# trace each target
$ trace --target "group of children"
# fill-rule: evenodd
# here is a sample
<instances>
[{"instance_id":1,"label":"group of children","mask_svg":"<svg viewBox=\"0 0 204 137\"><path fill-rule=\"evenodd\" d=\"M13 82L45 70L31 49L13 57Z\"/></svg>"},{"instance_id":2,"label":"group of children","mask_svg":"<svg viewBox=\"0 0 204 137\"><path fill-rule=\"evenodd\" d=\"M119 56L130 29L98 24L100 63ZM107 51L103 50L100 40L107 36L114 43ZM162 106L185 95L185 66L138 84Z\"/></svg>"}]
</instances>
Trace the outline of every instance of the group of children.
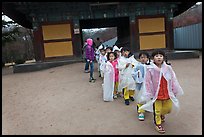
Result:
<instances>
[{"instance_id":1,"label":"group of children","mask_svg":"<svg viewBox=\"0 0 204 137\"><path fill-rule=\"evenodd\" d=\"M166 133L162 125L165 120L165 115L171 112L173 106L179 109L179 102L177 98L178 95L182 95L183 91L180 85L172 68L167 61L167 59L165 63L165 52L162 50L156 50L152 52L151 58L147 52L141 52L139 55L139 61L135 59L134 55L130 51L126 46L120 49L115 45L113 48L109 47L105 49L105 47L101 45L98 49L99 54L97 59L98 65L99 75L103 80L102 89L103 87L103 101L112 101L119 97L123 97L125 105L129 105L130 101L136 100L137 106L138 119L142 121L144 120L144 115L145 111L152 112L154 117L154 123L156 130L160 133Z\"/></svg>"}]
</instances>

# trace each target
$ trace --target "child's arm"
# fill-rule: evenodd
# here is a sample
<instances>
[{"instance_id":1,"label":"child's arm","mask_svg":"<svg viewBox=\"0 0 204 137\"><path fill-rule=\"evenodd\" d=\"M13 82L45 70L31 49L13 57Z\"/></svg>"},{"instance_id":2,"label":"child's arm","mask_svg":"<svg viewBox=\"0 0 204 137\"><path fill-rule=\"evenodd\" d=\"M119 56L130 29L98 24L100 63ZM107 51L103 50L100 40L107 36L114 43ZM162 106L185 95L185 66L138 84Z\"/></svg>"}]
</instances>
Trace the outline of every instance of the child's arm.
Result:
<instances>
[{"instance_id":1,"label":"child's arm","mask_svg":"<svg viewBox=\"0 0 204 137\"><path fill-rule=\"evenodd\" d=\"M91 52L90 54L91 50L88 46L86 49L86 55L87 61L90 61L91 59Z\"/></svg>"},{"instance_id":2,"label":"child's arm","mask_svg":"<svg viewBox=\"0 0 204 137\"><path fill-rule=\"evenodd\" d=\"M100 70L104 73L105 72L106 64L107 63L102 62L100 65Z\"/></svg>"},{"instance_id":3,"label":"child's arm","mask_svg":"<svg viewBox=\"0 0 204 137\"><path fill-rule=\"evenodd\" d=\"M145 77L145 82L144 80L145 84L144 82L146 90L146 94L147 100L151 100L149 99L153 98L153 85L151 75L150 70L147 69Z\"/></svg>"},{"instance_id":4,"label":"child's arm","mask_svg":"<svg viewBox=\"0 0 204 137\"><path fill-rule=\"evenodd\" d=\"M125 69L126 68L126 64L125 61L121 60L119 60L118 63L118 67L119 71L121 71Z\"/></svg>"},{"instance_id":5,"label":"child's arm","mask_svg":"<svg viewBox=\"0 0 204 137\"><path fill-rule=\"evenodd\" d=\"M130 67L128 66L132 63L127 63L125 68Z\"/></svg>"},{"instance_id":6,"label":"child's arm","mask_svg":"<svg viewBox=\"0 0 204 137\"><path fill-rule=\"evenodd\" d=\"M139 63L134 57L134 55L130 57L131 61L132 67L136 67Z\"/></svg>"},{"instance_id":7,"label":"child's arm","mask_svg":"<svg viewBox=\"0 0 204 137\"><path fill-rule=\"evenodd\" d=\"M138 67L137 67L133 69L132 76L135 81L136 81L136 80L138 76Z\"/></svg>"},{"instance_id":8,"label":"child's arm","mask_svg":"<svg viewBox=\"0 0 204 137\"><path fill-rule=\"evenodd\" d=\"M102 62L102 57L100 53L99 56L99 62L97 63L101 64Z\"/></svg>"},{"instance_id":9,"label":"child's arm","mask_svg":"<svg viewBox=\"0 0 204 137\"><path fill-rule=\"evenodd\" d=\"M173 67L169 66L171 72L171 76L172 80L171 79L172 83L172 91L176 97L178 95L183 95L184 94L183 90L180 85L176 77L175 73L172 68Z\"/></svg>"},{"instance_id":10,"label":"child's arm","mask_svg":"<svg viewBox=\"0 0 204 137\"><path fill-rule=\"evenodd\" d=\"M106 63L102 63L100 67L102 72L105 74L106 73L110 73L111 71L111 65L110 67L111 64L107 62Z\"/></svg>"}]
</instances>

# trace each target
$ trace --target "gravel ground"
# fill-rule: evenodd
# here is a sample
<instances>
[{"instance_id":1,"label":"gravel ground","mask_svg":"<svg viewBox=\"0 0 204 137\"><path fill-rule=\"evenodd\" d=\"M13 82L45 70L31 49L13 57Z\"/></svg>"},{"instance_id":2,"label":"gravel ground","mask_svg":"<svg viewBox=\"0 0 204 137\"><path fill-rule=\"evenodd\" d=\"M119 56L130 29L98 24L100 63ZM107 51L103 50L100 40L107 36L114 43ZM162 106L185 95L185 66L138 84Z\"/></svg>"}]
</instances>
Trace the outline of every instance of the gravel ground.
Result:
<instances>
[{"instance_id":1,"label":"gravel ground","mask_svg":"<svg viewBox=\"0 0 204 137\"><path fill-rule=\"evenodd\" d=\"M77 63L35 72L21 73L12 74L12 68L2 69L2 135L40 135L63 135L67 134L71 135L104 135L108 134L115 135L159 135L159 133L155 131L153 124L153 117L152 113L145 113L145 121L137 121L136 102L131 102L129 106L126 106L122 98L118 98L112 102L104 102L102 99L102 81L98 76L98 75L95 63L95 71L96 83L88 83L89 74L83 73L84 63ZM180 83L184 91L184 95L179 98L181 105L181 111L176 115L173 110L172 113L168 115L164 124L166 131L165 135L189 135L202 134L202 56L196 59L174 60L170 61Z\"/></svg>"}]
</instances>

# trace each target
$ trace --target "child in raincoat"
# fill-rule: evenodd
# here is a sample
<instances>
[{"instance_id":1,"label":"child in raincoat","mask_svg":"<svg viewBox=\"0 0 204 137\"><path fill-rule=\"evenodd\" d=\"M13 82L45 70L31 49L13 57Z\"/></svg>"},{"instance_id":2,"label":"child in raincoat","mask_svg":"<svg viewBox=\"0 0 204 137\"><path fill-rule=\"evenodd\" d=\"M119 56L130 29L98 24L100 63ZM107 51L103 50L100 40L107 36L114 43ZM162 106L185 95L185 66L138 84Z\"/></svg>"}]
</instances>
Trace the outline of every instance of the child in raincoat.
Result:
<instances>
[{"instance_id":1,"label":"child in raincoat","mask_svg":"<svg viewBox=\"0 0 204 137\"><path fill-rule=\"evenodd\" d=\"M147 110L153 112L155 128L159 133L165 133L165 131L162 125L162 123L165 119L165 115L170 113L172 109L173 106L179 109L179 100L176 98L180 95L183 95L183 91L176 77L175 73L170 65L169 65L165 62L164 61L165 56L165 52L161 50L155 50L152 54L153 60L153 64L148 67L147 67L145 79L146 95L149 101L145 104L140 107L139 110Z\"/></svg>"},{"instance_id":2,"label":"child in raincoat","mask_svg":"<svg viewBox=\"0 0 204 137\"><path fill-rule=\"evenodd\" d=\"M121 53L119 57L118 55L118 63L121 62L123 62L125 59L124 54L123 47L120 48L120 53ZM123 73L122 69L119 69L119 84L117 85L120 85L120 83L122 80ZM121 97L125 97L123 96L124 92L124 89L122 89L118 87L118 95Z\"/></svg>"},{"instance_id":3,"label":"child in raincoat","mask_svg":"<svg viewBox=\"0 0 204 137\"><path fill-rule=\"evenodd\" d=\"M150 61L150 58L148 53L144 51L139 54L139 60L140 62L138 64L134 69L134 70L132 74L136 84L136 90L134 98L135 98L137 103L137 107L138 119L142 121L144 120L144 114L145 110L139 110L139 106L140 108L145 102L145 88L144 79L146 72L146 65L151 63L147 61Z\"/></svg>"},{"instance_id":4,"label":"child in raincoat","mask_svg":"<svg viewBox=\"0 0 204 137\"><path fill-rule=\"evenodd\" d=\"M90 38L89 38L85 41L87 41L86 54L86 58L90 66L90 75L89 82L95 82L96 78L95 80L93 76L94 70L94 62L95 56L93 44L93 40Z\"/></svg>"},{"instance_id":5,"label":"child in raincoat","mask_svg":"<svg viewBox=\"0 0 204 137\"><path fill-rule=\"evenodd\" d=\"M121 47L120 49L115 45L114 44L113 51L113 53L114 51L117 55L118 60L121 56Z\"/></svg>"},{"instance_id":6,"label":"child in raincoat","mask_svg":"<svg viewBox=\"0 0 204 137\"><path fill-rule=\"evenodd\" d=\"M103 71L102 73L101 68L103 68L103 64L104 66L107 61L107 58L106 53L104 48L103 48L101 49L100 50L99 62L99 66L100 70L99 73L99 77L102 77L103 78L104 76Z\"/></svg>"},{"instance_id":7,"label":"child in raincoat","mask_svg":"<svg viewBox=\"0 0 204 137\"><path fill-rule=\"evenodd\" d=\"M138 61L135 59L133 54L131 54L130 50L126 47L125 47L122 49L124 53L124 57L122 57L119 59L118 66L120 73L120 78L118 90L121 92L123 90L124 90L124 94L123 94L126 106L127 105L129 105L129 100L134 101L134 99L135 83L133 78L132 76L132 72L134 69L132 68L138 64Z\"/></svg>"},{"instance_id":8,"label":"child in raincoat","mask_svg":"<svg viewBox=\"0 0 204 137\"><path fill-rule=\"evenodd\" d=\"M103 89L103 97L104 101L113 101L113 98L117 98L118 81L119 80L118 77L119 73L117 65L118 65L118 61L116 57L117 56L116 53L112 52L109 52L107 55L107 59L108 59L107 63L104 64L101 68L102 72L103 70L104 76L104 81L102 85Z\"/></svg>"}]
</instances>

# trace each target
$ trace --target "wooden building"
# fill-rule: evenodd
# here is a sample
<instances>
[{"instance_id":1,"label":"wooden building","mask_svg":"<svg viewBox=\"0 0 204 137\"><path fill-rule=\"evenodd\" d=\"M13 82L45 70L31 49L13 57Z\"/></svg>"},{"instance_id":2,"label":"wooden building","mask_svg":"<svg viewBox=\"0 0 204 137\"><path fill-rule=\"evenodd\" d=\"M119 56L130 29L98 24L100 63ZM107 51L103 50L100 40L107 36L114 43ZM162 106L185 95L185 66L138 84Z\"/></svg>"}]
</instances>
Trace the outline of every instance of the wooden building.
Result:
<instances>
[{"instance_id":1,"label":"wooden building","mask_svg":"<svg viewBox=\"0 0 204 137\"><path fill-rule=\"evenodd\" d=\"M184 11L191 6L196 2L121 2L2 2L2 12L22 26L29 28L34 30L34 48L36 60L41 61L50 60L58 58L65 59L75 57L81 57L81 50L83 45L82 36L82 29L109 27L117 27L118 39L116 44L120 47L129 47L134 52L142 50L149 50L159 48L164 49L173 50L174 46L173 41L173 17Z\"/></svg>"}]
</instances>

